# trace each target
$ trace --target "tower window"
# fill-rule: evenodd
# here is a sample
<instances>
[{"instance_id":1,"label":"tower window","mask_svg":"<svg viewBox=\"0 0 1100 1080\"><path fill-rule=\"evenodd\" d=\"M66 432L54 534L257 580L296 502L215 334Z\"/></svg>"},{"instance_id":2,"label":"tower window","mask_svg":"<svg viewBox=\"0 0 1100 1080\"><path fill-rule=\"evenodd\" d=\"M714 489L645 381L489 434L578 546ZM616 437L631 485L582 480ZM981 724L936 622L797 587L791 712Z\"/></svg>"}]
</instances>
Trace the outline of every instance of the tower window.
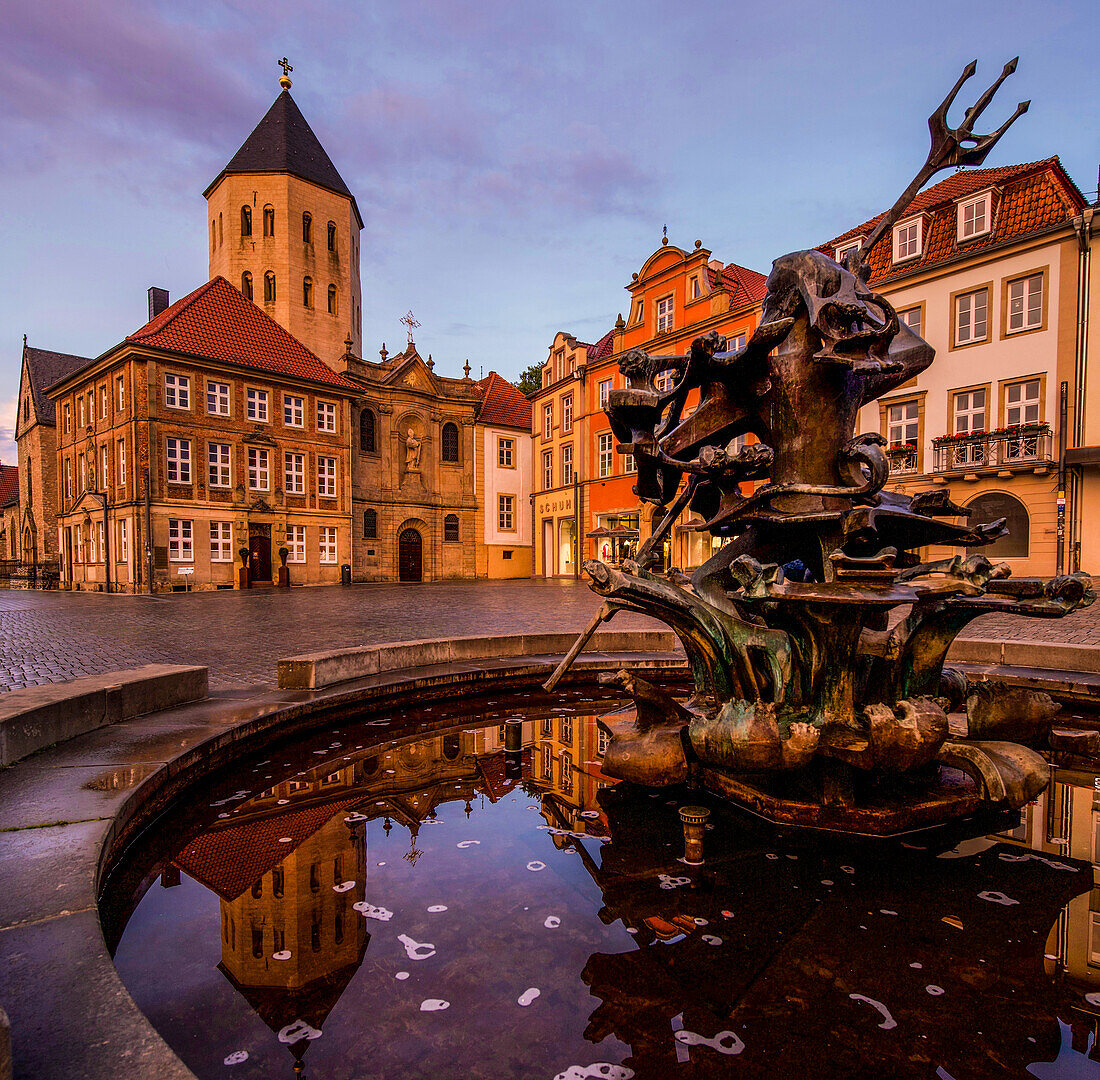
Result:
<instances>
[{"instance_id":1,"label":"tower window","mask_svg":"<svg viewBox=\"0 0 1100 1080\"><path fill-rule=\"evenodd\" d=\"M336 226L333 221L329 221L327 228L327 247L330 252L336 252Z\"/></svg>"},{"instance_id":2,"label":"tower window","mask_svg":"<svg viewBox=\"0 0 1100 1080\"><path fill-rule=\"evenodd\" d=\"M442 461L452 463L459 463L459 435L457 426L453 423L448 422L443 426L441 434L441 445Z\"/></svg>"},{"instance_id":3,"label":"tower window","mask_svg":"<svg viewBox=\"0 0 1100 1080\"><path fill-rule=\"evenodd\" d=\"M458 516L454 514L450 514L445 517L444 522L444 542L458 542L460 538L459 533L459 521Z\"/></svg>"},{"instance_id":4,"label":"tower window","mask_svg":"<svg viewBox=\"0 0 1100 1080\"><path fill-rule=\"evenodd\" d=\"M274 302L276 298L276 287L275 274L271 271L265 272L264 283L264 298L265 302Z\"/></svg>"},{"instance_id":5,"label":"tower window","mask_svg":"<svg viewBox=\"0 0 1100 1080\"><path fill-rule=\"evenodd\" d=\"M211 249L212 251L216 250L216 225L214 219L211 219L210 225L211 245Z\"/></svg>"},{"instance_id":6,"label":"tower window","mask_svg":"<svg viewBox=\"0 0 1100 1080\"><path fill-rule=\"evenodd\" d=\"M307 275L303 280L303 305L307 308L312 308L313 304L312 285L312 279Z\"/></svg>"},{"instance_id":7,"label":"tower window","mask_svg":"<svg viewBox=\"0 0 1100 1080\"><path fill-rule=\"evenodd\" d=\"M378 535L377 530L377 512L373 509L366 509L364 512L363 529L363 539L377 539Z\"/></svg>"},{"instance_id":8,"label":"tower window","mask_svg":"<svg viewBox=\"0 0 1100 1080\"><path fill-rule=\"evenodd\" d=\"M246 271L242 274L241 287L242 294L249 300L253 300L253 284L251 272Z\"/></svg>"},{"instance_id":9,"label":"tower window","mask_svg":"<svg viewBox=\"0 0 1100 1080\"><path fill-rule=\"evenodd\" d=\"M223 242L223 216L221 212L219 212L218 219L218 243L220 247Z\"/></svg>"},{"instance_id":10,"label":"tower window","mask_svg":"<svg viewBox=\"0 0 1100 1080\"><path fill-rule=\"evenodd\" d=\"M335 284L330 284L328 288L327 297L328 297L327 304L329 314L333 315L337 315L337 292Z\"/></svg>"},{"instance_id":11,"label":"tower window","mask_svg":"<svg viewBox=\"0 0 1100 1080\"><path fill-rule=\"evenodd\" d=\"M264 207L263 212L263 233L264 237L273 237L275 226L275 212L274 207L269 204Z\"/></svg>"},{"instance_id":12,"label":"tower window","mask_svg":"<svg viewBox=\"0 0 1100 1080\"><path fill-rule=\"evenodd\" d=\"M360 445L361 451L370 452L375 452L376 448L375 427L375 418L370 409L364 408L360 414Z\"/></svg>"},{"instance_id":13,"label":"tower window","mask_svg":"<svg viewBox=\"0 0 1100 1080\"><path fill-rule=\"evenodd\" d=\"M304 244L312 244L312 220L310 212L304 212L302 218L302 236Z\"/></svg>"},{"instance_id":14,"label":"tower window","mask_svg":"<svg viewBox=\"0 0 1100 1080\"><path fill-rule=\"evenodd\" d=\"M252 233L252 214L251 207L244 205L241 208L241 237L251 237Z\"/></svg>"}]
</instances>

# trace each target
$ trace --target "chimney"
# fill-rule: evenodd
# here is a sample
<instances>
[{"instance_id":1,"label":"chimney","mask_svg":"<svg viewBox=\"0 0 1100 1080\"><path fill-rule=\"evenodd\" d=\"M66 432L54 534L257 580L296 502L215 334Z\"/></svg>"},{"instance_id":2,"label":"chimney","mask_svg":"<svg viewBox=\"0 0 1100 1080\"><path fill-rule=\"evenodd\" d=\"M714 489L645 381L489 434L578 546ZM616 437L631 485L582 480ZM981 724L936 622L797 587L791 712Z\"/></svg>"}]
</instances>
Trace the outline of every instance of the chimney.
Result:
<instances>
[{"instance_id":1,"label":"chimney","mask_svg":"<svg viewBox=\"0 0 1100 1080\"><path fill-rule=\"evenodd\" d=\"M148 291L148 319L151 320L165 310L169 305L169 292L165 289L154 287L150 287Z\"/></svg>"}]
</instances>

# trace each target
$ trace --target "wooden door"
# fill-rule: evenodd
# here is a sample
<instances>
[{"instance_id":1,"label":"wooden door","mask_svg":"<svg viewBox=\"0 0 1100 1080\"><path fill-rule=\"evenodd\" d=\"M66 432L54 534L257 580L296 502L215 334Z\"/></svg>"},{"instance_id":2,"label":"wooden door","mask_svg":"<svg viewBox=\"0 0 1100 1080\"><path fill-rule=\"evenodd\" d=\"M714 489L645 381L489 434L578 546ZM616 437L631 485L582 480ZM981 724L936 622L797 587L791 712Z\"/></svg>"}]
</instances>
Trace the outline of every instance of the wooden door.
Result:
<instances>
[{"instance_id":1,"label":"wooden door","mask_svg":"<svg viewBox=\"0 0 1100 1080\"><path fill-rule=\"evenodd\" d=\"M271 542L269 537L257 535L251 535L249 539L250 553L250 561L249 565L251 581L272 581L271 558Z\"/></svg>"},{"instance_id":2,"label":"wooden door","mask_svg":"<svg viewBox=\"0 0 1100 1080\"><path fill-rule=\"evenodd\" d=\"M406 528L399 535L399 581L418 582L422 581L423 567L422 539L420 533L414 528Z\"/></svg>"}]
</instances>

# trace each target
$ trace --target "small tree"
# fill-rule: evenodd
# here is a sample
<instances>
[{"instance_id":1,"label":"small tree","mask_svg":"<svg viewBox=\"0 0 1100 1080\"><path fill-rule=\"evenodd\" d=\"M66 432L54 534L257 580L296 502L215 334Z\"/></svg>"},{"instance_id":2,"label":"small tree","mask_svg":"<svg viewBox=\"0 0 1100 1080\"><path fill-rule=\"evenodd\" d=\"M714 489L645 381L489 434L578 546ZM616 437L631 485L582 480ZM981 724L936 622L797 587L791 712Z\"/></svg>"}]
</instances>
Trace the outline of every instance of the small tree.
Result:
<instances>
[{"instance_id":1,"label":"small tree","mask_svg":"<svg viewBox=\"0 0 1100 1080\"><path fill-rule=\"evenodd\" d=\"M535 363L524 370L520 375L516 383L517 387L527 397L542 387L542 363Z\"/></svg>"}]
</instances>

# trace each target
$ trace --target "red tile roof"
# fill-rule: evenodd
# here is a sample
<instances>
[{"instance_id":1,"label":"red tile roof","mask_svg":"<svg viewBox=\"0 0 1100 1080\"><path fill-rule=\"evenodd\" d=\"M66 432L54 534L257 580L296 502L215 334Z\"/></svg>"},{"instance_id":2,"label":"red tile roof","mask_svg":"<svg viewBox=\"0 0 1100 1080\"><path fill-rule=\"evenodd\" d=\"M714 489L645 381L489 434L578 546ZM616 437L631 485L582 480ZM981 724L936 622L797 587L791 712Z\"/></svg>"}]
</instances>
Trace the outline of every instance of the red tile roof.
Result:
<instances>
[{"instance_id":1,"label":"red tile roof","mask_svg":"<svg viewBox=\"0 0 1100 1080\"><path fill-rule=\"evenodd\" d=\"M19 496L18 481L18 466L4 465L0 464L0 509L16 504Z\"/></svg>"},{"instance_id":2,"label":"red tile roof","mask_svg":"<svg viewBox=\"0 0 1100 1080\"><path fill-rule=\"evenodd\" d=\"M736 307L748 302L756 303L762 300L765 295L767 276L734 263L728 263L720 271L707 267L712 288L724 288L731 293L730 308Z\"/></svg>"},{"instance_id":3,"label":"red tile roof","mask_svg":"<svg viewBox=\"0 0 1100 1080\"><path fill-rule=\"evenodd\" d=\"M613 350L613 341L615 332L614 328L603 335L595 344L587 346L587 362L590 363L594 361L602 360L610 356Z\"/></svg>"},{"instance_id":4,"label":"red tile roof","mask_svg":"<svg viewBox=\"0 0 1100 1080\"><path fill-rule=\"evenodd\" d=\"M899 266L893 264L892 238L886 234L876 245L868 259L873 280L921 269L955 256L978 251L1067 221L1085 207L1086 201L1055 156L1041 161L982 170L960 171L917 195L898 220L921 213L927 214L922 256ZM991 232L962 243L957 242L956 200L992 187L994 191ZM845 240L868 235L885 214L880 214L863 224L840 235L818 249L831 256Z\"/></svg>"},{"instance_id":5,"label":"red tile roof","mask_svg":"<svg viewBox=\"0 0 1100 1080\"><path fill-rule=\"evenodd\" d=\"M532 410L531 404L521 392L513 384L499 376L494 370L476 384L482 389L483 395L476 417L478 422L528 430L531 424Z\"/></svg>"},{"instance_id":6,"label":"red tile roof","mask_svg":"<svg viewBox=\"0 0 1100 1080\"><path fill-rule=\"evenodd\" d=\"M126 339L137 344L216 360L276 375L285 375L355 392L360 390L355 384L336 373L220 275L172 305Z\"/></svg>"}]
</instances>

